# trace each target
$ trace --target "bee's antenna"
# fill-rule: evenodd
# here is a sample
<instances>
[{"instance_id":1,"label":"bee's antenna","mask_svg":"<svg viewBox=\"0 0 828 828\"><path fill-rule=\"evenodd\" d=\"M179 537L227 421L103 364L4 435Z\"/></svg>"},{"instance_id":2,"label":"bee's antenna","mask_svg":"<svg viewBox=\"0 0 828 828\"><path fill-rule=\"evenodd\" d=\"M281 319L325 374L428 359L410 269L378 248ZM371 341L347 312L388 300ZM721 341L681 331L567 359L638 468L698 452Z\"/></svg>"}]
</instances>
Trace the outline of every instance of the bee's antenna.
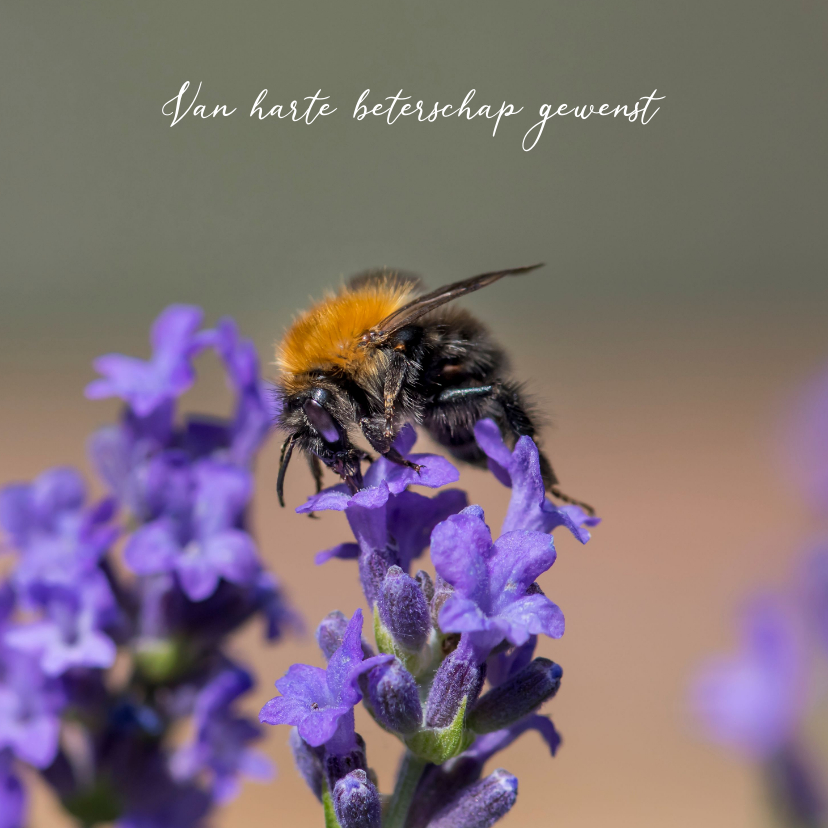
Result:
<instances>
[{"instance_id":1,"label":"bee's antenna","mask_svg":"<svg viewBox=\"0 0 828 828\"><path fill-rule=\"evenodd\" d=\"M284 494L284 481L286 473L291 457L295 440L295 436L291 435L286 439L281 448L280 461L276 488L278 500L281 506L285 507Z\"/></svg>"}]
</instances>

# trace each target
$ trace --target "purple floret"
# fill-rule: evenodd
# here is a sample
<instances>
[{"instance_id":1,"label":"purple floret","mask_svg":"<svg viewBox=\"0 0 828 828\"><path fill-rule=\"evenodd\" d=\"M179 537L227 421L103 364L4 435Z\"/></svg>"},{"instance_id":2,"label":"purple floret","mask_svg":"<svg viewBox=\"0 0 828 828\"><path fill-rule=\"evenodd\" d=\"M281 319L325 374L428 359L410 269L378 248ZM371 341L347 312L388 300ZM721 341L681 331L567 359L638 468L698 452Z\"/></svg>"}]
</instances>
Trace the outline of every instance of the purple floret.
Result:
<instances>
[{"instance_id":1,"label":"purple floret","mask_svg":"<svg viewBox=\"0 0 828 828\"><path fill-rule=\"evenodd\" d=\"M556 555L552 538L544 533L518 530L505 533L494 543L480 507L472 506L438 525L432 534L431 555L438 574L454 587L454 592L446 601L438 616L442 632L458 632L466 635L480 658L485 659L491 650L504 639L517 646L525 644L532 635L543 634L557 639L564 633L564 618L560 609L533 586L537 578L553 565Z\"/></svg>"},{"instance_id":2,"label":"purple floret","mask_svg":"<svg viewBox=\"0 0 828 828\"><path fill-rule=\"evenodd\" d=\"M804 655L798 627L794 616L777 599L766 597L754 601L746 610L742 618L742 640L740 652L736 656L715 658L702 668L693 688L693 703L701 724L711 739L736 748L753 757L767 758L784 748L793 738L804 711L806 681Z\"/></svg>"},{"instance_id":3,"label":"purple floret","mask_svg":"<svg viewBox=\"0 0 828 828\"><path fill-rule=\"evenodd\" d=\"M96 359L93 366L103 376L86 386L86 395L90 400L116 396L127 402L137 416L146 417L163 404L178 397L191 387L195 377L191 362L192 358L207 342L195 335L204 316L200 308L184 305L171 305L158 316L151 330L152 357L147 361L118 354L109 354Z\"/></svg>"},{"instance_id":4,"label":"purple floret","mask_svg":"<svg viewBox=\"0 0 828 828\"><path fill-rule=\"evenodd\" d=\"M367 601L373 606L388 568L397 564L407 573L413 560L420 556L428 545L431 531L440 521L462 509L467 503L465 492L457 490L442 491L432 498L407 490L407 485L418 484L436 488L458 480L457 470L444 458L433 455L409 453L417 437L412 427L403 428L395 443L395 448L410 460L424 466L420 474L381 458L374 461L365 475L366 488L352 496L344 485L336 486L310 498L297 512L304 513L328 510L344 511L358 543L345 543L317 555L317 564L335 557L359 559L360 575Z\"/></svg>"},{"instance_id":5,"label":"purple floret","mask_svg":"<svg viewBox=\"0 0 828 828\"><path fill-rule=\"evenodd\" d=\"M32 590L33 596L46 618L42 620L10 627L3 638L9 647L28 653L38 660L40 667L47 676L58 676L75 667L108 668L115 662L116 645L102 629L116 617L117 610L114 597L103 574L95 571L71 587L60 585L42 585Z\"/></svg>"},{"instance_id":6,"label":"purple floret","mask_svg":"<svg viewBox=\"0 0 828 828\"><path fill-rule=\"evenodd\" d=\"M556 506L546 495L545 488L540 469L539 452L533 440L528 435L518 439L514 451L510 452L504 441L499 428L493 420L485 419L478 422L475 427L475 436L478 444L487 456L489 469L500 482L512 489L509 508L501 530L502 534L518 529L549 532L559 526L565 526L583 544L591 538L588 529L601 523L599 518L589 516L579 505Z\"/></svg>"},{"instance_id":7,"label":"purple floret","mask_svg":"<svg viewBox=\"0 0 828 828\"><path fill-rule=\"evenodd\" d=\"M254 684L250 674L239 668L230 668L219 674L202 689L196 699L194 713L195 735L193 741L181 747L173 756L171 766L175 777L180 780L192 780L205 770L212 777L212 799L221 804L234 798L240 790L240 776L246 776L262 781L268 781L273 776L273 766L267 758L249 746L263 737L260 728L247 718L238 715L231 709L235 700L250 690Z\"/></svg>"},{"instance_id":8,"label":"purple floret","mask_svg":"<svg viewBox=\"0 0 828 828\"><path fill-rule=\"evenodd\" d=\"M65 695L60 681L46 676L41 669L37 659L26 653L18 652L0 643L0 752L7 748L19 759L38 768L44 768L51 764L57 752L60 727L60 714L65 703Z\"/></svg>"},{"instance_id":9,"label":"purple floret","mask_svg":"<svg viewBox=\"0 0 828 828\"><path fill-rule=\"evenodd\" d=\"M115 511L115 501L108 499L88 508L84 507L86 492L83 478L72 468L56 468L42 474L30 484L12 484L0 491L0 522L12 545L21 555L14 573L14 581L24 598L28 599L28 592L38 584L62 584L70 587L96 568L101 558L117 538L119 530L110 523Z\"/></svg>"},{"instance_id":10,"label":"purple floret","mask_svg":"<svg viewBox=\"0 0 828 828\"><path fill-rule=\"evenodd\" d=\"M182 508L178 514L163 516L141 527L130 539L125 550L126 562L134 572L143 576L175 570L184 591L192 601L202 601L215 592L221 578L242 586L254 584L259 576L260 568L254 541L239 525L252 491L252 480L249 473L237 467L205 459L193 465L191 472L188 509Z\"/></svg>"},{"instance_id":11,"label":"purple floret","mask_svg":"<svg viewBox=\"0 0 828 828\"><path fill-rule=\"evenodd\" d=\"M285 676L275 683L280 695L265 704L260 713L260 721L269 724L287 724L296 726L300 735L309 745L316 747L326 744L330 752L337 753L352 750L355 744L353 708L363 698L356 679L377 665L387 663L394 659L392 655L378 655L365 660L361 640L363 618L361 610L357 610L348 625L341 646L333 653L326 669L302 664L293 664Z\"/></svg>"}]
</instances>

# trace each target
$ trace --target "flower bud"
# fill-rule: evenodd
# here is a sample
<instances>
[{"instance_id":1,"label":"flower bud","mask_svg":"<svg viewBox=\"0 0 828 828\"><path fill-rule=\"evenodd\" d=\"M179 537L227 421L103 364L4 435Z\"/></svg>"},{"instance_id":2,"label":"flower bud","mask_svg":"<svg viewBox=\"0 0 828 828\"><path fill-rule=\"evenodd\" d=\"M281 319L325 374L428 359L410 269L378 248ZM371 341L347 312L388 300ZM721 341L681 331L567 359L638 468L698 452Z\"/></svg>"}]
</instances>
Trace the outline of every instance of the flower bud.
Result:
<instances>
[{"instance_id":1,"label":"flower bud","mask_svg":"<svg viewBox=\"0 0 828 828\"><path fill-rule=\"evenodd\" d=\"M321 759L322 749L312 747L299 735L298 728L292 727L289 742L293 755L295 765L300 774L317 799L322 800L323 768Z\"/></svg>"},{"instance_id":2,"label":"flower bud","mask_svg":"<svg viewBox=\"0 0 828 828\"><path fill-rule=\"evenodd\" d=\"M447 727L454 721L464 698L467 698L467 709L471 708L481 690L485 677L485 665L478 664L471 647L462 640L460 645L444 659L436 673L429 693L426 710L426 726L433 728Z\"/></svg>"},{"instance_id":3,"label":"flower bud","mask_svg":"<svg viewBox=\"0 0 828 828\"><path fill-rule=\"evenodd\" d=\"M337 610L330 613L321 621L316 631L316 640L326 660L329 660L335 651L339 648L342 643L343 636L348 624L348 619L342 612Z\"/></svg>"},{"instance_id":4,"label":"flower bud","mask_svg":"<svg viewBox=\"0 0 828 828\"><path fill-rule=\"evenodd\" d=\"M382 725L392 731L405 734L418 730L422 723L422 710L417 683L413 677L396 658L393 662L376 667L368 674L368 699L375 716Z\"/></svg>"},{"instance_id":5,"label":"flower bud","mask_svg":"<svg viewBox=\"0 0 828 828\"><path fill-rule=\"evenodd\" d=\"M518 779L503 769L497 769L486 778L466 788L448 805L438 812L429 824L429 828L490 828L510 810L514 804L517 796Z\"/></svg>"},{"instance_id":6,"label":"flower bud","mask_svg":"<svg viewBox=\"0 0 828 828\"><path fill-rule=\"evenodd\" d=\"M562 675L561 667L548 659L539 657L535 659L510 679L483 695L470 710L467 719L467 725L478 733L489 733L508 727L537 709L541 704L555 695L559 688Z\"/></svg>"},{"instance_id":7,"label":"flower bud","mask_svg":"<svg viewBox=\"0 0 828 828\"><path fill-rule=\"evenodd\" d=\"M422 591L416 581L408 575L398 566L391 566L386 574L378 598L378 607L381 620L396 642L404 649L410 652L418 652L427 640L431 630L429 609Z\"/></svg>"},{"instance_id":8,"label":"flower bud","mask_svg":"<svg viewBox=\"0 0 828 828\"><path fill-rule=\"evenodd\" d=\"M340 754L333 752L329 749L324 752L324 770L329 789L333 790L336 783L354 770L367 770L367 760L364 740L359 733L354 733L356 747Z\"/></svg>"},{"instance_id":9,"label":"flower bud","mask_svg":"<svg viewBox=\"0 0 828 828\"><path fill-rule=\"evenodd\" d=\"M333 789L333 803L336 816L341 828L380 828L381 822L381 807L379 794L376 788L369 780L364 770L354 770L338 781Z\"/></svg>"}]
</instances>

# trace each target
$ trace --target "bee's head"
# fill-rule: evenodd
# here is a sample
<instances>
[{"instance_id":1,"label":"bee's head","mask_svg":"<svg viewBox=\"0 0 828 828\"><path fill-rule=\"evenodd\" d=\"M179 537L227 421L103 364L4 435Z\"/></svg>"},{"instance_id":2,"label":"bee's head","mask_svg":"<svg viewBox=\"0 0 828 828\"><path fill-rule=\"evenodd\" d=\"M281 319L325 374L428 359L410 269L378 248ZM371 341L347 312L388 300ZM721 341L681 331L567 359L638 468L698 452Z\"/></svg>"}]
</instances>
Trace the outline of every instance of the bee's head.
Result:
<instances>
[{"instance_id":1,"label":"bee's head","mask_svg":"<svg viewBox=\"0 0 828 828\"><path fill-rule=\"evenodd\" d=\"M283 447L277 485L279 499L283 506L283 485L286 471L294 448L298 448L317 457L344 480L355 493L363 486L360 462L363 452L352 444L344 423L352 422L355 414L353 402L348 395L331 382L320 378L312 385L285 398L279 425L288 433Z\"/></svg>"}]
</instances>

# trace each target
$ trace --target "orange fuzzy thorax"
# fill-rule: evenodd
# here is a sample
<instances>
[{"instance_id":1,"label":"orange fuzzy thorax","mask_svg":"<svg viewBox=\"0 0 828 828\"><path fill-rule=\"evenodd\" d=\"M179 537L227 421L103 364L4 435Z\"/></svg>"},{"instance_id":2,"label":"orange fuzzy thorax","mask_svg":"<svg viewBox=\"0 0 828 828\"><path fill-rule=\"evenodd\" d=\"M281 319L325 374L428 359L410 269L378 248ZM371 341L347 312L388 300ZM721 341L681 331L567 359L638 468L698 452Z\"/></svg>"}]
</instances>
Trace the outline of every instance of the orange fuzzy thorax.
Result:
<instances>
[{"instance_id":1,"label":"orange fuzzy thorax","mask_svg":"<svg viewBox=\"0 0 828 828\"><path fill-rule=\"evenodd\" d=\"M293 379L312 370L328 370L336 368L353 372L367 357L370 350L359 346L360 337L406 303L411 297L411 288L389 279L383 283L362 286L354 290L343 288L339 293L328 296L298 316L287 331L277 349L277 361L282 373L282 382L290 392Z\"/></svg>"}]
</instances>

